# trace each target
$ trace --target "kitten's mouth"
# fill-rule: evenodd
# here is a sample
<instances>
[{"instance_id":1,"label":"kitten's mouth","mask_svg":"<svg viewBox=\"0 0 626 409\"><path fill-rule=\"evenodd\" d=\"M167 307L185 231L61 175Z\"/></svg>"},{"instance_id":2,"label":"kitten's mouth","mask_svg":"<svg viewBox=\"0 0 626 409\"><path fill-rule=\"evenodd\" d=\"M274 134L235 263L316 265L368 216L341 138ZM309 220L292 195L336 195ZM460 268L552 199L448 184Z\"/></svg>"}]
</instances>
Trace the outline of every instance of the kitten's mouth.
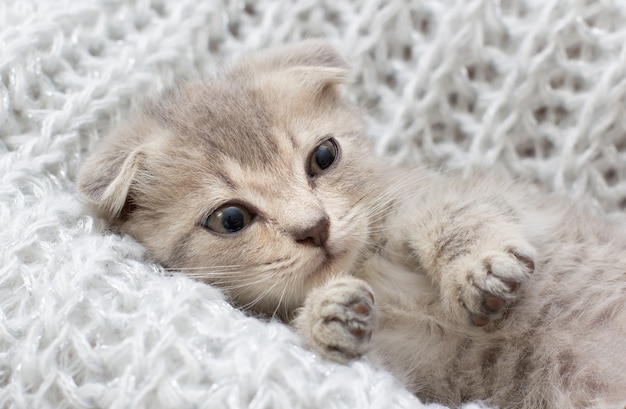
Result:
<instances>
[{"instance_id":1,"label":"kitten's mouth","mask_svg":"<svg viewBox=\"0 0 626 409\"><path fill-rule=\"evenodd\" d=\"M330 275L338 273L349 273L352 269L361 251L361 247L355 246L353 241L345 240L351 236L344 234L341 238L336 235L327 241L323 247L319 247L316 253L307 265L311 267L308 269L308 276L317 280L322 280Z\"/></svg>"},{"instance_id":2,"label":"kitten's mouth","mask_svg":"<svg viewBox=\"0 0 626 409\"><path fill-rule=\"evenodd\" d=\"M311 269L308 275L313 278L322 278L335 271L335 256L325 255L319 264L318 264Z\"/></svg>"},{"instance_id":3,"label":"kitten's mouth","mask_svg":"<svg viewBox=\"0 0 626 409\"><path fill-rule=\"evenodd\" d=\"M344 259L347 253L347 251L336 253L332 253L327 249L323 249L323 252L321 256L321 260L317 264L316 266L312 268L309 275L312 277L317 277L321 278L333 273L338 272L341 268L344 263Z\"/></svg>"},{"instance_id":4,"label":"kitten's mouth","mask_svg":"<svg viewBox=\"0 0 626 409\"><path fill-rule=\"evenodd\" d=\"M322 268L327 267L325 268L329 268L334 264L337 257L327 251L325 251L321 265Z\"/></svg>"}]
</instances>

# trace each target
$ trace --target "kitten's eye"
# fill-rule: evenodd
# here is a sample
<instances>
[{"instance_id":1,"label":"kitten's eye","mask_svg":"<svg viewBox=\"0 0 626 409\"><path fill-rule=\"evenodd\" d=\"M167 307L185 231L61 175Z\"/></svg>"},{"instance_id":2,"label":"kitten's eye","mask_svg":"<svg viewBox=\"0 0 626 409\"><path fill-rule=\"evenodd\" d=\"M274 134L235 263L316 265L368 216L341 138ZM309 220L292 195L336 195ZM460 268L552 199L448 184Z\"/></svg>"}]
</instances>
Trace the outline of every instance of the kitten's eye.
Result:
<instances>
[{"instance_id":1,"label":"kitten's eye","mask_svg":"<svg viewBox=\"0 0 626 409\"><path fill-rule=\"evenodd\" d=\"M310 176L315 176L320 174L334 163L338 152L337 144L333 139L329 139L317 147L313 152L311 156L309 165L310 169L309 170Z\"/></svg>"},{"instance_id":2,"label":"kitten's eye","mask_svg":"<svg viewBox=\"0 0 626 409\"><path fill-rule=\"evenodd\" d=\"M203 221L202 225L207 228L217 233L227 234L234 233L246 227L250 222L252 218L249 211L244 207L237 205L229 204L219 208L211 214Z\"/></svg>"}]
</instances>

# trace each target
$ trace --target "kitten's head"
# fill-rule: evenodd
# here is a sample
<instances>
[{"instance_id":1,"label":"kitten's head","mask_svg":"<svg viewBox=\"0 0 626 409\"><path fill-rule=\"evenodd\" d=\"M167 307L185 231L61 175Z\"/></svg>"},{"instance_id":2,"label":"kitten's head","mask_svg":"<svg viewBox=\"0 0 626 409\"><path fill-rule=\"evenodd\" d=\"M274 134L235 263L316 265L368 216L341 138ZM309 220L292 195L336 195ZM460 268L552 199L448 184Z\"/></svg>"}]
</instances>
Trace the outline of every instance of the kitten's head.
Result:
<instances>
[{"instance_id":1,"label":"kitten's head","mask_svg":"<svg viewBox=\"0 0 626 409\"><path fill-rule=\"evenodd\" d=\"M126 126L109 136L82 169L78 182L80 191L113 226L132 235L146 246L155 259L168 267L188 272L192 276L225 288L238 303L271 312L280 307L279 314L301 304L307 290L335 273L349 269L367 242L369 228L367 202L380 169L367 141L359 114L342 98L337 88L347 74L344 62L328 44L318 40L311 40L250 56L242 60L220 81L184 84L155 102Z\"/></svg>"}]
</instances>

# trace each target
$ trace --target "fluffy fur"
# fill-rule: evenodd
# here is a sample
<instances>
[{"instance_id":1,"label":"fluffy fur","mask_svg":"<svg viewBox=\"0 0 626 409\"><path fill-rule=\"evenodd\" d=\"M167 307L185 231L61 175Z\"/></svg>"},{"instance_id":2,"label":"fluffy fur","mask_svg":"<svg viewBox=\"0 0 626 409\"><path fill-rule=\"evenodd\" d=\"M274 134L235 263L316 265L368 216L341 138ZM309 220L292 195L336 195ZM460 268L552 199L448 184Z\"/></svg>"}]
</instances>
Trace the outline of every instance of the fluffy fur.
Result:
<instances>
[{"instance_id":1,"label":"fluffy fur","mask_svg":"<svg viewBox=\"0 0 626 409\"><path fill-rule=\"evenodd\" d=\"M135 120L109 137L86 164L79 180L79 189L114 227L139 239L159 263L225 289L238 306L291 320L313 349L341 363L367 354L397 375L422 399L453 405L479 398L512 408L617 407L624 402L626 351L626 270L624 226L609 224L585 205L542 194L505 176L474 174L463 178L451 172L438 173L423 169L392 169L372 153L360 115L341 95L337 85L345 79L348 70L335 51L322 41L310 41L247 57L219 80L184 84L145 109ZM203 221L224 203L237 203L249 209L254 219L244 230L228 235L215 234L202 226ZM331 137L340 149L333 165L313 177L307 168L313 151ZM319 225L325 226L324 239L318 241Z\"/></svg>"}]
</instances>

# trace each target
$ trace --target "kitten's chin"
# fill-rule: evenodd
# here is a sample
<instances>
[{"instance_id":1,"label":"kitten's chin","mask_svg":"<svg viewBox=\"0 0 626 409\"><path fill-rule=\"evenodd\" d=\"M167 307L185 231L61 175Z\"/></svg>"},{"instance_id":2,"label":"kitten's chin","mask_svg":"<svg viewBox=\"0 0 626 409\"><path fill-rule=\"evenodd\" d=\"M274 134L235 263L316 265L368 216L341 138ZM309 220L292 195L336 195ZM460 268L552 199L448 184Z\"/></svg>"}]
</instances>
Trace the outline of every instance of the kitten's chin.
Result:
<instances>
[{"instance_id":1,"label":"kitten's chin","mask_svg":"<svg viewBox=\"0 0 626 409\"><path fill-rule=\"evenodd\" d=\"M355 263L359 253L359 248L344 249L334 252L328 249L320 249L320 254L316 255L307 265L309 267L305 273L306 278L306 282L314 286L322 284L331 277L336 275L349 273Z\"/></svg>"}]
</instances>

